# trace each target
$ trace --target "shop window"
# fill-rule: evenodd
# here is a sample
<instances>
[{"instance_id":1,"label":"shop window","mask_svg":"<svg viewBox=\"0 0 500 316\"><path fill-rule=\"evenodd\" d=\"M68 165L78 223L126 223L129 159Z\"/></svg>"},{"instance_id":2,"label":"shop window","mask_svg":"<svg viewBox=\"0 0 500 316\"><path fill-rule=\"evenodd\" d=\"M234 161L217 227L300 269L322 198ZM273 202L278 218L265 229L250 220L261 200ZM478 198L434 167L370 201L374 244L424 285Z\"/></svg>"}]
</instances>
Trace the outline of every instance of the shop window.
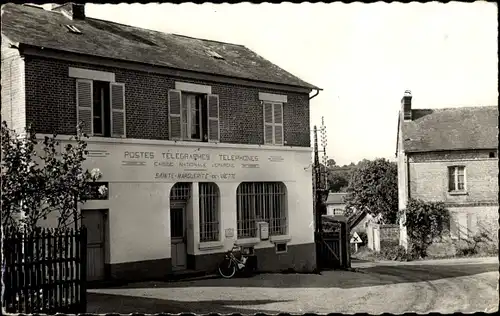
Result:
<instances>
[{"instance_id":1,"label":"shop window","mask_svg":"<svg viewBox=\"0 0 500 316\"><path fill-rule=\"evenodd\" d=\"M257 237L258 223L263 221L269 223L269 236L282 235L286 235L287 221L286 217L287 213L286 204L286 188L284 184L280 182L244 182L239 185L237 191L237 220L238 238L250 238Z\"/></svg>"}]
</instances>

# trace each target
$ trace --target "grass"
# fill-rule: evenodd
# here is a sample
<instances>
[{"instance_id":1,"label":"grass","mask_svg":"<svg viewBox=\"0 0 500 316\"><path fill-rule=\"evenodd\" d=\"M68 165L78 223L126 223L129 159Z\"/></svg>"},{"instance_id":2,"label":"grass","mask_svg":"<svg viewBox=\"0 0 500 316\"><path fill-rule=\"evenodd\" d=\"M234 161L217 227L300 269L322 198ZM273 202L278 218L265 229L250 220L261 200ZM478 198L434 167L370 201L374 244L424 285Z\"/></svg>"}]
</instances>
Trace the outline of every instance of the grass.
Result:
<instances>
[{"instance_id":1,"label":"grass","mask_svg":"<svg viewBox=\"0 0 500 316\"><path fill-rule=\"evenodd\" d=\"M440 259L463 258L473 258L494 256L498 256L498 247L494 247L490 245L487 247L478 247L475 252L473 252L466 254L462 254L458 251L459 247L451 243L437 243L432 245L429 249L427 257L420 259L416 259L406 260L408 261ZM386 256L381 251L377 253L365 246L359 248L357 253L352 253L351 257L355 259L371 261L384 260L391 260L398 261L400 260L395 260L391 257L387 256L387 254L391 255L392 251L386 251Z\"/></svg>"}]
</instances>

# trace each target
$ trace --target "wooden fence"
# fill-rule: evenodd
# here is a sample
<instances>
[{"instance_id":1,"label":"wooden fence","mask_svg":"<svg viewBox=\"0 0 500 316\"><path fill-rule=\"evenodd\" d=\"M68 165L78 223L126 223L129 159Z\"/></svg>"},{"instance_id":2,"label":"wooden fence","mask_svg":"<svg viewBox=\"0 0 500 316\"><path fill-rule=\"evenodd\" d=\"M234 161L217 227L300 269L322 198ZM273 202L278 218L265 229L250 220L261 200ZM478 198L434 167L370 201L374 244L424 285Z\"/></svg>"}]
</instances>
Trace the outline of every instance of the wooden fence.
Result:
<instances>
[{"instance_id":1,"label":"wooden fence","mask_svg":"<svg viewBox=\"0 0 500 316\"><path fill-rule=\"evenodd\" d=\"M85 227L78 230L73 229L58 233L53 230L45 229L27 235L17 232L4 232L3 246L4 270L3 276L5 287L3 303L8 313L86 313L86 254L87 236Z\"/></svg>"}]
</instances>

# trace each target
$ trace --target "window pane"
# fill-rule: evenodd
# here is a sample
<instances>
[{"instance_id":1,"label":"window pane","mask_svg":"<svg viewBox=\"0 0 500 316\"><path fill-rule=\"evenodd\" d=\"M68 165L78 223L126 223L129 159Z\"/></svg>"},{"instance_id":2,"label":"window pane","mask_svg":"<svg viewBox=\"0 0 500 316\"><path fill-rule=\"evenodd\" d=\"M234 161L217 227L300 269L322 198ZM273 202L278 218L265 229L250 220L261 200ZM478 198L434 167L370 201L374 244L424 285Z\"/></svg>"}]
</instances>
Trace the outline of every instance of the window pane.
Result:
<instances>
[{"instance_id":1,"label":"window pane","mask_svg":"<svg viewBox=\"0 0 500 316\"><path fill-rule=\"evenodd\" d=\"M465 167L457 167L458 171L458 175L460 176L461 175L463 176L465 173Z\"/></svg>"},{"instance_id":2,"label":"window pane","mask_svg":"<svg viewBox=\"0 0 500 316\"><path fill-rule=\"evenodd\" d=\"M188 118L189 100L189 96L183 95L182 98L181 112L182 120L182 136L187 138L190 133L189 134L188 122Z\"/></svg>"},{"instance_id":3,"label":"window pane","mask_svg":"<svg viewBox=\"0 0 500 316\"><path fill-rule=\"evenodd\" d=\"M465 179L464 175L458 175L458 190L464 190L465 186Z\"/></svg>"},{"instance_id":4,"label":"window pane","mask_svg":"<svg viewBox=\"0 0 500 316\"><path fill-rule=\"evenodd\" d=\"M103 122L102 111L103 113L103 104L102 100L104 96L103 93L103 89L96 83L94 84L93 95L93 120L94 134L102 134L103 132L102 124Z\"/></svg>"},{"instance_id":5,"label":"window pane","mask_svg":"<svg viewBox=\"0 0 500 316\"><path fill-rule=\"evenodd\" d=\"M448 169L449 173L449 190L451 191L456 190L455 181L455 168L453 167L451 167Z\"/></svg>"},{"instance_id":6,"label":"window pane","mask_svg":"<svg viewBox=\"0 0 500 316\"><path fill-rule=\"evenodd\" d=\"M200 139L200 104L201 100L200 96L195 98L191 98L194 100L191 104L191 138L194 139Z\"/></svg>"}]
</instances>

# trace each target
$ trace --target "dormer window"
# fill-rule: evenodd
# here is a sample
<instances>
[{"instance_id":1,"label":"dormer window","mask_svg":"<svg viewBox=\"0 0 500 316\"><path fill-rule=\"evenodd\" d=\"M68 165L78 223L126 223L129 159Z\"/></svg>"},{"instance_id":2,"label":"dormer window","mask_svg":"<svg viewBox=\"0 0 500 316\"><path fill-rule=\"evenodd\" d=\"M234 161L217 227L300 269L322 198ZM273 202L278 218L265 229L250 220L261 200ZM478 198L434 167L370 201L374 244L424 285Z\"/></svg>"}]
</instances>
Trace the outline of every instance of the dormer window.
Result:
<instances>
[{"instance_id":1,"label":"dormer window","mask_svg":"<svg viewBox=\"0 0 500 316\"><path fill-rule=\"evenodd\" d=\"M218 53L211 50L207 50L207 54L212 57L217 59L221 59L224 60L224 58L219 54Z\"/></svg>"},{"instance_id":2,"label":"dormer window","mask_svg":"<svg viewBox=\"0 0 500 316\"><path fill-rule=\"evenodd\" d=\"M82 33L76 26L72 25L65 25L68 30L73 33L78 34L82 34Z\"/></svg>"}]
</instances>

